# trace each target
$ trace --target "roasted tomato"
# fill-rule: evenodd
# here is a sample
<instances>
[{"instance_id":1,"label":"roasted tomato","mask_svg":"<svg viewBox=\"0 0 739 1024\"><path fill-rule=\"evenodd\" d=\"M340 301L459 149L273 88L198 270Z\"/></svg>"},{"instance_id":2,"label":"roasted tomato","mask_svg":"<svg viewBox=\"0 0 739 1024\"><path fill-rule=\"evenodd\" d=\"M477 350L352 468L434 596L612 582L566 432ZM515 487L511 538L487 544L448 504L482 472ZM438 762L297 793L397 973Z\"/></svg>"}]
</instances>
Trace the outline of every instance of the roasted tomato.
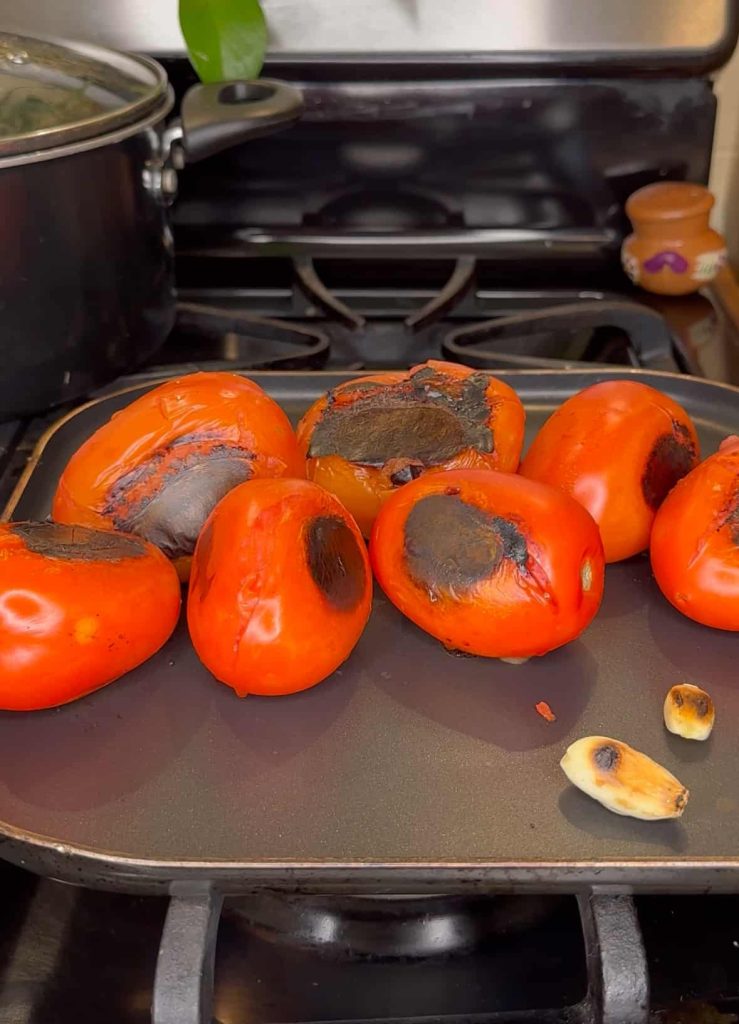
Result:
<instances>
[{"instance_id":1,"label":"roasted tomato","mask_svg":"<svg viewBox=\"0 0 739 1024\"><path fill-rule=\"evenodd\" d=\"M354 521L335 497L313 483L297 480L256 480L236 488L217 505L207 522L196 547L188 600L188 620L192 641L201 660L217 679L232 687L242 697L248 694L279 695L306 689L326 678L347 658L360 637L370 613L372 577L365 544Z\"/></svg>"},{"instance_id":2,"label":"roasted tomato","mask_svg":"<svg viewBox=\"0 0 739 1024\"><path fill-rule=\"evenodd\" d=\"M562 489L578 500L591 514L600 527L607 562L617 562L646 549L655 513L675 483L693 468L699 459L699 443L693 423L685 410L671 398L640 382L619 380L594 384L564 402L542 426L523 461L520 472L527 478Z\"/></svg>"},{"instance_id":3,"label":"roasted tomato","mask_svg":"<svg viewBox=\"0 0 739 1024\"><path fill-rule=\"evenodd\" d=\"M67 703L102 687L148 659L165 643L177 623L181 597L180 583L172 565L158 549L134 536L47 523L13 523L0 525L0 708L7 710L35 710Z\"/></svg>"},{"instance_id":4,"label":"roasted tomato","mask_svg":"<svg viewBox=\"0 0 739 1024\"><path fill-rule=\"evenodd\" d=\"M545 653L576 638L593 618L601 601L604 577L604 554L597 526L587 512L565 493L516 476L489 471L467 470L425 476L392 495L383 506L373 528L370 551L376 578L391 601L410 619L452 650L491 657L522 658Z\"/></svg>"},{"instance_id":5,"label":"roasted tomato","mask_svg":"<svg viewBox=\"0 0 739 1024\"><path fill-rule=\"evenodd\" d=\"M190 559L201 527L217 501L236 485L254 477L305 476L304 461L286 414L254 383L233 373L197 373L160 385L114 415L73 456L62 475L53 504L53 517L56 521L132 532L154 543L174 561L183 579L188 576Z\"/></svg>"},{"instance_id":6,"label":"roasted tomato","mask_svg":"<svg viewBox=\"0 0 739 1024\"><path fill-rule=\"evenodd\" d=\"M407 371L366 376L340 385L314 404L298 426L298 436L307 457L307 476L339 497L355 518L366 537L383 502L395 489L429 470L469 468L483 468L514 472L518 466L523 439L525 414L520 400L508 385L487 374L445 362L431 361Z\"/></svg>"},{"instance_id":7,"label":"roasted tomato","mask_svg":"<svg viewBox=\"0 0 739 1024\"><path fill-rule=\"evenodd\" d=\"M707 459L680 481L666 499L655 518L650 545L652 567L658 584L666 598L683 614L705 625L739 632L739 438L733 437L724 442L719 451Z\"/></svg>"}]
</instances>

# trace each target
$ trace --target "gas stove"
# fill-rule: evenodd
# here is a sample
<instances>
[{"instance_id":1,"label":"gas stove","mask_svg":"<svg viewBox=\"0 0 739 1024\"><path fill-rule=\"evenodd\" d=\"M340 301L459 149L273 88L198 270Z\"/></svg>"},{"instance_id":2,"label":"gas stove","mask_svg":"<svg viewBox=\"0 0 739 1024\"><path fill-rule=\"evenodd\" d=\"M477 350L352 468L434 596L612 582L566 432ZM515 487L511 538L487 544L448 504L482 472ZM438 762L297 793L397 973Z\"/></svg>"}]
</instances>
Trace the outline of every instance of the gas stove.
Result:
<instances>
[{"instance_id":1,"label":"gas stove","mask_svg":"<svg viewBox=\"0 0 739 1024\"><path fill-rule=\"evenodd\" d=\"M643 996L651 984L651 1020L690 1024L730 1024L739 1008L739 942L736 921L739 904L736 897L642 897L635 902L645 948L623 948L633 934L610 935L605 949L581 926L575 897L433 897L422 900L323 899L269 894L225 903L218 939L213 1014L218 1024L298 1024L329 1021L470 1024L569 1024L606 1019L616 1021L647 1020ZM167 907L165 898L128 896L80 889L37 878L7 866L0 868L4 926L0 936L0 1021L7 1024L142 1024L150 1020L158 950ZM185 1024L201 1018L169 1015L163 1009L157 1021Z\"/></svg>"},{"instance_id":2,"label":"gas stove","mask_svg":"<svg viewBox=\"0 0 739 1024\"><path fill-rule=\"evenodd\" d=\"M267 71L300 84L306 99L305 119L290 130L181 172L172 237L179 301L175 328L153 360L102 389L101 394L197 369L321 371L405 368L428 359L449 359L487 370L621 366L691 374L739 384L739 319L719 287L682 299L659 299L633 289L620 270L618 251L625 232L624 199L638 186L660 179L707 180L716 101L705 73L719 58L646 58L637 53L605 58L601 73L578 60L555 71L545 59L518 78L511 58L497 77L481 65L431 60L368 62L283 58ZM630 1024L650 1020L727 1024L739 1010L739 896L637 897L595 891L578 896L485 894L389 897L317 896L291 892L287 890L225 899L216 949L213 1017L221 1024L336 1022L482 1024ZM0 1024L201 1024L215 939L208 899L192 893L191 918L168 919L167 900L73 887L0 863ZM4 505L39 436L65 408L32 419L0 424L0 505ZM165 62L178 96L194 80L186 62L179 56ZM202 977L184 976L177 960L180 950L201 956ZM412 21L421 17L412 2L400 5Z\"/></svg>"}]
</instances>

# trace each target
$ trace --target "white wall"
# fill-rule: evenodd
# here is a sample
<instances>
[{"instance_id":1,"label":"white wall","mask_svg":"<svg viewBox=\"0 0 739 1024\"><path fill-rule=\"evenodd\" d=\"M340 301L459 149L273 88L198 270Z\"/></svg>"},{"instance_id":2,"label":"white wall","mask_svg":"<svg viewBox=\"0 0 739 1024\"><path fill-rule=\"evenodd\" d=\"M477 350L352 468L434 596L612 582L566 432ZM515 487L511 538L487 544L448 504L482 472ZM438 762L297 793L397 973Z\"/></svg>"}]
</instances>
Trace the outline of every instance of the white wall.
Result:
<instances>
[{"instance_id":1,"label":"white wall","mask_svg":"<svg viewBox=\"0 0 739 1024\"><path fill-rule=\"evenodd\" d=\"M716 78L716 91L718 98L718 118L714 146L710 184L716 198L716 205L712 224L726 235L734 268L739 270L739 47L729 63Z\"/></svg>"}]
</instances>

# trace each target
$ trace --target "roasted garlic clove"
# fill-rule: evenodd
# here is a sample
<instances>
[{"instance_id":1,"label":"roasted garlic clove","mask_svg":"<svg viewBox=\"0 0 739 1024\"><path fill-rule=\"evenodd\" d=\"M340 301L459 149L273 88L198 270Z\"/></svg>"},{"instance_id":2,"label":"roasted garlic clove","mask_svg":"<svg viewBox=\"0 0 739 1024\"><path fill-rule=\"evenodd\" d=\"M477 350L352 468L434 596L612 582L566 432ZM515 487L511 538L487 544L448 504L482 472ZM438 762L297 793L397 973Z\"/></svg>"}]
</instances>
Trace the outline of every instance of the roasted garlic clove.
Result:
<instances>
[{"instance_id":1,"label":"roasted garlic clove","mask_svg":"<svg viewBox=\"0 0 739 1024\"><path fill-rule=\"evenodd\" d=\"M669 772L646 755L615 739L599 736L589 736L576 741L567 750L560 764L568 779L577 787L615 813L646 820L654 820L681 817L689 797L688 790Z\"/></svg>"},{"instance_id":2,"label":"roasted garlic clove","mask_svg":"<svg viewBox=\"0 0 739 1024\"><path fill-rule=\"evenodd\" d=\"M715 707L709 694L695 685L684 683L673 686L668 693L664 705L664 719L667 729L672 733L691 740L705 740L710 736L715 720Z\"/></svg>"}]
</instances>

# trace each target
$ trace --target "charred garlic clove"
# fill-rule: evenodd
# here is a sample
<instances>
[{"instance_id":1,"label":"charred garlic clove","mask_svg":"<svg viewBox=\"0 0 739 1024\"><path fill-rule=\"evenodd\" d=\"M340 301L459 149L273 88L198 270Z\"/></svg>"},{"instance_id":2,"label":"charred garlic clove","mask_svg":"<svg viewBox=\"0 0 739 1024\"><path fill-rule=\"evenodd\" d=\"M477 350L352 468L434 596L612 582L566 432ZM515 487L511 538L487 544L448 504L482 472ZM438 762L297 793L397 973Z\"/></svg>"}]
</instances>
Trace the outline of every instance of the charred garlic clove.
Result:
<instances>
[{"instance_id":1,"label":"charred garlic clove","mask_svg":"<svg viewBox=\"0 0 739 1024\"><path fill-rule=\"evenodd\" d=\"M576 741L567 750L560 763L568 779L577 787L615 813L645 820L654 820L681 817L690 795L688 791L673 775L646 755L615 739L599 736L589 736Z\"/></svg>"},{"instance_id":2,"label":"charred garlic clove","mask_svg":"<svg viewBox=\"0 0 739 1024\"><path fill-rule=\"evenodd\" d=\"M695 685L684 683L673 686L668 693L664 705L664 719L667 729L672 733L691 740L705 740L710 736L715 720L715 707L709 694Z\"/></svg>"}]
</instances>

